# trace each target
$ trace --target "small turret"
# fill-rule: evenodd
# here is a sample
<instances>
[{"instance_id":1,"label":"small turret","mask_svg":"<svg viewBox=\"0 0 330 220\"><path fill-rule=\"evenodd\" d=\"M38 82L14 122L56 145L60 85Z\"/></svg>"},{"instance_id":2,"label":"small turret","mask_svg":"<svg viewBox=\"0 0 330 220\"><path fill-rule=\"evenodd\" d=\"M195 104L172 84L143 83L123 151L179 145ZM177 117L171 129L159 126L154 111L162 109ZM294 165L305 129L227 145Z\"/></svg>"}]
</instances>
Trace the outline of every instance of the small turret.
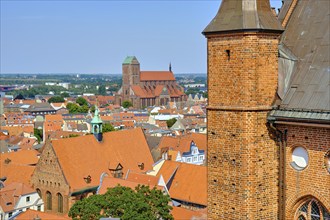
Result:
<instances>
[{"instance_id":1,"label":"small turret","mask_svg":"<svg viewBox=\"0 0 330 220\"><path fill-rule=\"evenodd\" d=\"M95 111L94 116L91 122L92 126L92 131L96 139L100 142L102 141L102 126L103 122L102 121L99 114L99 110L97 106L95 106Z\"/></svg>"}]
</instances>

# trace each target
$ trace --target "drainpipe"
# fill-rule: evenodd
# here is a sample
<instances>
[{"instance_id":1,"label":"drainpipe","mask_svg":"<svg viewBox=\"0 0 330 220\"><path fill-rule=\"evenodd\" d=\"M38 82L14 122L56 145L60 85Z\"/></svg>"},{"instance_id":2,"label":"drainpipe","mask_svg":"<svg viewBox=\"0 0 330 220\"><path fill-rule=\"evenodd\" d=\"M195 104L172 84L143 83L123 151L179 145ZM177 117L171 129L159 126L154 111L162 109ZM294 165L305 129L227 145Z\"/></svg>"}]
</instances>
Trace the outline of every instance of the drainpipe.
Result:
<instances>
[{"instance_id":1,"label":"drainpipe","mask_svg":"<svg viewBox=\"0 0 330 220\"><path fill-rule=\"evenodd\" d=\"M279 144L279 173L279 218L280 220L284 220L285 219L285 215L286 195L286 156L287 136L287 129L283 130L285 131L283 132L274 126L275 120L277 120L273 117L268 117L268 121L271 129L275 132L276 136L276 140Z\"/></svg>"}]
</instances>

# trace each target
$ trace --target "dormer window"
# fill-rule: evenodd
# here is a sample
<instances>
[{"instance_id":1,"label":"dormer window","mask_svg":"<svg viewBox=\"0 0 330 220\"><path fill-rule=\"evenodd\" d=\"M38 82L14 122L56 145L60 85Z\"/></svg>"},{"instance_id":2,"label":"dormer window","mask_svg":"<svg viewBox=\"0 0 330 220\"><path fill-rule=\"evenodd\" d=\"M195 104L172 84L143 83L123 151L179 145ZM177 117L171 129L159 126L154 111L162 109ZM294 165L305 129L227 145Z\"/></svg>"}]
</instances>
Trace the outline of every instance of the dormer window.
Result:
<instances>
[{"instance_id":1,"label":"dormer window","mask_svg":"<svg viewBox=\"0 0 330 220\"><path fill-rule=\"evenodd\" d=\"M138 166L142 171L144 168L144 163L139 163Z\"/></svg>"},{"instance_id":2,"label":"dormer window","mask_svg":"<svg viewBox=\"0 0 330 220\"><path fill-rule=\"evenodd\" d=\"M87 184L91 183L92 180L90 175L86 176L88 177L84 177L84 179Z\"/></svg>"},{"instance_id":3,"label":"dormer window","mask_svg":"<svg viewBox=\"0 0 330 220\"><path fill-rule=\"evenodd\" d=\"M122 169L123 171L123 167L119 162L117 166L115 169L113 169L109 168L110 172L112 173L113 177L117 178L121 178L123 177L123 173Z\"/></svg>"}]
</instances>

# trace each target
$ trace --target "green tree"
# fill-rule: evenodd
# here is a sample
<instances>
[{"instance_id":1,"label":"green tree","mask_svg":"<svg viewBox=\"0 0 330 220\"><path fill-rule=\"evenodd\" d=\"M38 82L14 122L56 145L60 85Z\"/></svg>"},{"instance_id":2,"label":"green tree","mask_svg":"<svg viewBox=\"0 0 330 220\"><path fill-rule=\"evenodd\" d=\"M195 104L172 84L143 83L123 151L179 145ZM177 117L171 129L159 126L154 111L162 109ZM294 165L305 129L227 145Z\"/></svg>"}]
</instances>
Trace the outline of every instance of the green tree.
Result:
<instances>
[{"instance_id":1,"label":"green tree","mask_svg":"<svg viewBox=\"0 0 330 220\"><path fill-rule=\"evenodd\" d=\"M71 114L79 113L80 112L79 108L80 110L80 106L74 103L68 103L66 107L69 111L70 115Z\"/></svg>"},{"instance_id":2,"label":"green tree","mask_svg":"<svg viewBox=\"0 0 330 220\"><path fill-rule=\"evenodd\" d=\"M89 109L90 108L86 105L82 105L83 106L80 106L78 111L80 112L78 113L88 113Z\"/></svg>"},{"instance_id":3,"label":"green tree","mask_svg":"<svg viewBox=\"0 0 330 220\"><path fill-rule=\"evenodd\" d=\"M208 92L207 91L203 93L203 97L206 98L208 98Z\"/></svg>"},{"instance_id":4,"label":"green tree","mask_svg":"<svg viewBox=\"0 0 330 220\"><path fill-rule=\"evenodd\" d=\"M75 102L81 106L86 105L88 105L88 102L86 101L87 100L82 97L78 97L76 100L77 101Z\"/></svg>"},{"instance_id":5,"label":"green tree","mask_svg":"<svg viewBox=\"0 0 330 220\"><path fill-rule=\"evenodd\" d=\"M48 103L61 103L65 102L64 98L60 96L54 96L48 99Z\"/></svg>"},{"instance_id":6,"label":"green tree","mask_svg":"<svg viewBox=\"0 0 330 220\"><path fill-rule=\"evenodd\" d=\"M34 128L34 136L37 138L39 145L40 143L43 139L43 130L41 129Z\"/></svg>"},{"instance_id":7,"label":"green tree","mask_svg":"<svg viewBox=\"0 0 330 220\"><path fill-rule=\"evenodd\" d=\"M168 129L169 128L170 128L174 125L177 120L176 118L172 118L166 121Z\"/></svg>"},{"instance_id":8,"label":"green tree","mask_svg":"<svg viewBox=\"0 0 330 220\"><path fill-rule=\"evenodd\" d=\"M64 98L66 98L70 97L69 93L65 92L63 92L63 94L62 92L60 96Z\"/></svg>"},{"instance_id":9,"label":"green tree","mask_svg":"<svg viewBox=\"0 0 330 220\"><path fill-rule=\"evenodd\" d=\"M102 125L102 133L108 132L115 131L115 129L111 124L107 123L106 123Z\"/></svg>"},{"instance_id":10,"label":"green tree","mask_svg":"<svg viewBox=\"0 0 330 220\"><path fill-rule=\"evenodd\" d=\"M109 188L105 194L101 195L93 195L75 203L71 208L69 212L69 217L76 219L87 219L85 220L99 219L103 217L107 217L120 218L121 220L136 219L151 219L149 220L168 219L170 220L174 218L169 211L173 208L168 205L170 198L168 195L164 195L162 191L155 188L151 189L147 186L138 185L134 190L128 187L118 186L113 188Z\"/></svg>"},{"instance_id":11,"label":"green tree","mask_svg":"<svg viewBox=\"0 0 330 220\"><path fill-rule=\"evenodd\" d=\"M132 102L131 102L127 100L125 101L124 101L122 105L124 108L128 108L132 106L133 106Z\"/></svg>"},{"instance_id":12,"label":"green tree","mask_svg":"<svg viewBox=\"0 0 330 220\"><path fill-rule=\"evenodd\" d=\"M100 95L106 95L107 94L106 91L106 87L103 85L101 85L100 87L99 85L98 92Z\"/></svg>"}]
</instances>

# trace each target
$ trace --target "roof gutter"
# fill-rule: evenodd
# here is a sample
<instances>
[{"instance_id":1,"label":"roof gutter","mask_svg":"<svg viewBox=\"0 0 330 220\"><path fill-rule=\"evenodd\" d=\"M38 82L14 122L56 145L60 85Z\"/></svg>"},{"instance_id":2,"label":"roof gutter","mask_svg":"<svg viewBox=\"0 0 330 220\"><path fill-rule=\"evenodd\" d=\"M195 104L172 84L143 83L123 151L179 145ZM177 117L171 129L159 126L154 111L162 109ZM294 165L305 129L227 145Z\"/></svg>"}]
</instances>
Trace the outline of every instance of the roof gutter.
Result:
<instances>
[{"instance_id":1,"label":"roof gutter","mask_svg":"<svg viewBox=\"0 0 330 220\"><path fill-rule=\"evenodd\" d=\"M299 126L315 127L322 128L330 128L330 123L329 125L330 120L325 120L307 119L295 118L281 117L269 116L267 119L268 122L278 124L294 125Z\"/></svg>"},{"instance_id":2,"label":"roof gutter","mask_svg":"<svg viewBox=\"0 0 330 220\"><path fill-rule=\"evenodd\" d=\"M97 191L98 186L94 186L92 187L87 187L77 191L75 191L69 194L69 196L75 196L80 195L84 193L88 193L90 192Z\"/></svg>"}]
</instances>

